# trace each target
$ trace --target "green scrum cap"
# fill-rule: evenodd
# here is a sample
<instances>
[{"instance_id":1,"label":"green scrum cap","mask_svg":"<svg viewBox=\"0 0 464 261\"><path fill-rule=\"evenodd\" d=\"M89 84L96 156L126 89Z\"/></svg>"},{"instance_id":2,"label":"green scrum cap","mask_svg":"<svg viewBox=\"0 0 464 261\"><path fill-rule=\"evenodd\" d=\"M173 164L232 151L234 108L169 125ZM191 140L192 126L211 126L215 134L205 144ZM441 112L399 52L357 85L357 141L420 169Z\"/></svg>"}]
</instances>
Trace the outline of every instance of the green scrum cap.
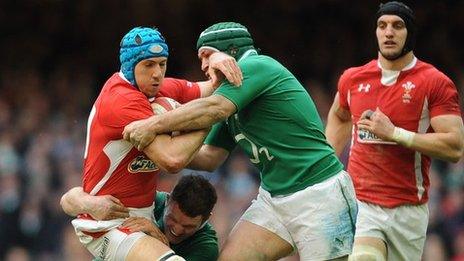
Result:
<instances>
[{"instance_id":1,"label":"green scrum cap","mask_svg":"<svg viewBox=\"0 0 464 261\"><path fill-rule=\"evenodd\" d=\"M253 44L253 40L251 36L246 27L238 23L232 22L221 22L213 25L204 30L200 35L197 42L197 50L204 48L212 48L217 50L228 54L238 60L245 52L251 49L255 49Z\"/></svg>"}]
</instances>

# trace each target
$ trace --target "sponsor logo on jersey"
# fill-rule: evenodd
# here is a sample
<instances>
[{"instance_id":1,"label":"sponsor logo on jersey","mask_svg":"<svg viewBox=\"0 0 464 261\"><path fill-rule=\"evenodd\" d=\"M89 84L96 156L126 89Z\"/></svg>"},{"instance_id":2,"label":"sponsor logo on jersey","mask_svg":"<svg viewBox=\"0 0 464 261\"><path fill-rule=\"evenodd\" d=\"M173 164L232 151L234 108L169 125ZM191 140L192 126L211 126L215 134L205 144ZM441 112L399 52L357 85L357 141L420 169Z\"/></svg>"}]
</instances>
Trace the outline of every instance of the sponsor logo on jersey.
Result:
<instances>
[{"instance_id":1,"label":"sponsor logo on jersey","mask_svg":"<svg viewBox=\"0 0 464 261\"><path fill-rule=\"evenodd\" d=\"M362 92L364 91L365 93L369 92L371 85L369 84L365 84L361 83L360 85L359 83L358 92Z\"/></svg>"},{"instance_id":2,"label":"sponsor logo on jersey","mask_svg":"<svg viewBox=\"0 0 464 261\"><path fill-rule=\"evenodd\" d=\"M397 143L389 141L385 141L378 137L373 133L366 130L362 130L358 129L357 134L357 141L360 143L379 144L385 144L394 145Z\"/></svg>"},{"instance_id":3,"label":"sponsor logo on jersey","mask_svg":"<svg viewBox=\"0 0 464 261\"><path fill-rule=\"evenodd\" d=\"M403 103L410 103L410 102L412 98L411 93L410 95L411 90L415 88L415 85L411 82L409 81L403 84L402 85L403 89L404 87L404 92L402 96L402 99Z\"/></svg>"},{"instance_id":4,"label":"sponsor logo on jersey","mask_svg":"<svg viewBox=\"0 0 464 261\"><path fill-rule=\"evenodd\" d=\"M137 156L133 161L128 164L128 171L131 173L146 172L150 172L158 170L158 168L154 162L148 159L143 156Z\"/></svg>"}]
</instances>

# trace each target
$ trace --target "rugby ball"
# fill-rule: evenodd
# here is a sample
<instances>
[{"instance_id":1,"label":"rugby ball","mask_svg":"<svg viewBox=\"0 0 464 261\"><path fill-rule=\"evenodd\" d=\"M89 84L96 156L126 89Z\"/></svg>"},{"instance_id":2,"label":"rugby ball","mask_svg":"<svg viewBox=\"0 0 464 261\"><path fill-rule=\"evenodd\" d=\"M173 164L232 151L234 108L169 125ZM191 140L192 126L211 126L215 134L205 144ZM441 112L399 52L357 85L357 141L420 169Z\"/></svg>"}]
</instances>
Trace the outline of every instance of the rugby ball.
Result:
<instances>
[{"instance_id":1,"label":"rugby ball","mask_svg":"<svg viewBox=\"0 0 464 261\"><path fill-rule=\"evenodd\" d=\"M159 97L155 99L151 102L151 106L155 115L159 115L167 112L168 111L172 110L181 106L181 104L175 100L171 98L165 97ZM171 133L171 136L176 136L180 135L180 131L175 131Z\"/></svg>"},{"instance_id":2,"label":"rugby ball","mask_svg":"<svg viewBox=\"0 0 464 261\"><path fill-rule=\"evenodd\" d=\"M171 98L165 97L157 97L159 98L155 98L153 102L152 101L151 106L155 115L163 114L164 113L168 111L172 110L181 106L181 104L175 100Z\"/></svg>"}]
</instances>

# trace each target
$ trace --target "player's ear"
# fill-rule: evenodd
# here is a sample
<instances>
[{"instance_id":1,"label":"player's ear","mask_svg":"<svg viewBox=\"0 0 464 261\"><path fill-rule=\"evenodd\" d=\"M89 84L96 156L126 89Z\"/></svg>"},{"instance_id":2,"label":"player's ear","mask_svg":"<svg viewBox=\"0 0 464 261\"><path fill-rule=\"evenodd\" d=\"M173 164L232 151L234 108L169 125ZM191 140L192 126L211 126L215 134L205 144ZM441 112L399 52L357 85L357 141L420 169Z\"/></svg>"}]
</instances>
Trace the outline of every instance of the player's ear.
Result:
<instances>
[{"instance_id":1,"label":"player's ear","mask_svg":"<svg viewBox=\"0 0 464 261\"><path fill-rule=\"evenodd\" d=\"M212 214L212 212L211 212L207 215L209 216L203 217L203 222L200 226L199 229L200 229L205 226L209 219L209 218Z\"/></svg>"}]
</instances>

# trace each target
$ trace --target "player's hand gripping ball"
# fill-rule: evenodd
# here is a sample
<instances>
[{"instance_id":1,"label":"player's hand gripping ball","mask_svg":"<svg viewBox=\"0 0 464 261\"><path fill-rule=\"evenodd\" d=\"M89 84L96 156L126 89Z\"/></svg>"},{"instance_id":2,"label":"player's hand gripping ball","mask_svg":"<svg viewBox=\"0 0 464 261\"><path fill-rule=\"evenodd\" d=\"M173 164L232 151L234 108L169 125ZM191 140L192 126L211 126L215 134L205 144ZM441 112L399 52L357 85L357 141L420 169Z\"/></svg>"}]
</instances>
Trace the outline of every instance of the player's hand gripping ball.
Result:
<instances>
[{"instance_id":1,"label":"player's hand gripping ball","mask_svg":"<svg viewBox=\"0 0 464 261\"><path fill-rule=\"evenodd\" d=\"M365 111L362 114L361 119L366 119L371 120L371 118L374 113L375 112L369 109Z\"/></svg>"}]
</instances>

